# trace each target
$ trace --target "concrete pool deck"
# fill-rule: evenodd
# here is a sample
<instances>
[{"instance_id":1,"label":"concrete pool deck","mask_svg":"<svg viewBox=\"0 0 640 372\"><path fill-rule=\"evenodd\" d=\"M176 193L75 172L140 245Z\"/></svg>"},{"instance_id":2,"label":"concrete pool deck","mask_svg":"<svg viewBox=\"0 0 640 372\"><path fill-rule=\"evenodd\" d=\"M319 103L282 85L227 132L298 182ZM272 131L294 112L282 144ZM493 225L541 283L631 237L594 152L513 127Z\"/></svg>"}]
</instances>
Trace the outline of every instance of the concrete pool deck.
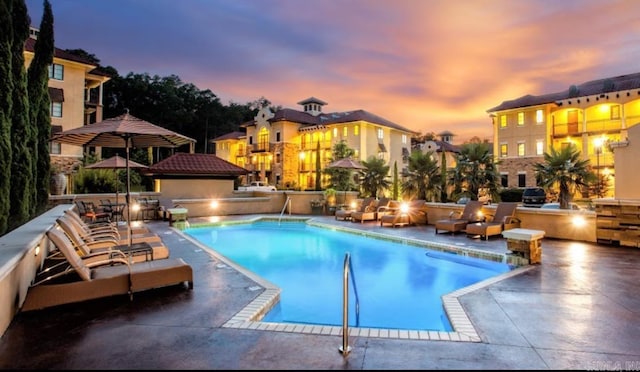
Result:
<instances>
[{"instance_id":1,"label":"concrete pool deck","mask_svg":"<svg viewBox=\"0 0 640 372\"><path fill-rule=\"evenodd\" d=\"M0 340L0 367L4 369L390 369L549 369L640 370L640 249L549 239L542 240L542 262L519 273L464 292L456 298L477 333L479 342L467 342L414 338L410 332L389 338L358 334L349 337L350 353L344 357L338 350L342 343L341 334L279 331L248 327L230 328L228 322L266 291L256 281L207 252L162 221L151 221L146 225L162 237L174 257L181 257L194 268L194 288L191 292L179 286L135 294L132 302L125 296L18 314ZM444 233L435 235L433 226L381 227L375 222L356 223L335 220L332 216L311 216L315 221L368 231L502 254L508 253L505 239L496 236L488 241ZM228 216L227 220L244 219L248 216Z\"/></svg>"}]
</instances>

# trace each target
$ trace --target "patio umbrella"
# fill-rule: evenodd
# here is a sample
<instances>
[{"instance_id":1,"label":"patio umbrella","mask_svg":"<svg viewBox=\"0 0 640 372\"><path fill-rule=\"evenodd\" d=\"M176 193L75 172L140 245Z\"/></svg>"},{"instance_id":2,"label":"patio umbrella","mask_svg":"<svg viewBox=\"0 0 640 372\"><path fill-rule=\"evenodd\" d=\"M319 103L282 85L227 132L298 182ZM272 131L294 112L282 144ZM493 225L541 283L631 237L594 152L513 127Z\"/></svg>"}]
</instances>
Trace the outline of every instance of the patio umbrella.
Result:
<instances>
[{"instance_id":1,"label":"patio umbrella","mask_svg":"<svg viewBox=\"0 0 640 372\"><path fill-rule=\"evenodd\" d=\"M327 165L326 168L340 169L351 170L359 170L366 169L366 167L356 160L349 158L344 158L333 162ZM346 195L347 191L345 187L344 194L344 201L346 205Z\"/></svg>"},{"instance_id":2,"label":"patio umbrella","mask_svg":"<svg viewBox=\"0 0 640 372\"><path fill-rule=\"evenodd\" d=\"M80 146L97 146L113 148L126 148L125 166L127 174L126 199L128 217L131 213L130 196L130 162L129 158L130 148L162 147L175 148L187 144L191 145L190 152L194 152L192 148L196 140L161 127L130 115L127 110L124 114L92 124L57 133L52 136L51 140L57 142ZM128 221L129 246L132 242L131 219L129 216Z\"/></svg>"},{"instance_id":3,"label":"patio umbrella","mask_svg":"<svg viewBox=\"0 0 640 372\"><path fill-rule=\"evenodd\" d=\"M119 198L118 194L119 190L118 184L119 182L119 178L117 174L117 169L123 169L127 168L127 163L126 159L118 155L116 155L109 158L89 165L84 168L91 169L113 169L116 174L116 197L115 205L117 206ZM129 169L141 169L148 168L148 166L129 160L128 165Z\"/></svg>"}]
</instances>

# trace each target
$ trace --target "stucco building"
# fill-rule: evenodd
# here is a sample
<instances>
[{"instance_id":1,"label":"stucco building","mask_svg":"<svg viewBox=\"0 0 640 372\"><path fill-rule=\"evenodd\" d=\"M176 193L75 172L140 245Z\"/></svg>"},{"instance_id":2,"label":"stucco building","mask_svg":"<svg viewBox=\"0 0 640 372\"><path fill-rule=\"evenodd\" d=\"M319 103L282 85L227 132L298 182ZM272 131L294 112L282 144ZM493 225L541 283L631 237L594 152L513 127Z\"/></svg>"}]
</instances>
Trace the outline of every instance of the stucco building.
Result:
<instances>
[{"instance_id":1,"label":"stucco building","mask_svg":"<svg viewBox=\"0 0 640 372\"><path fill-rule=\"evenodd\" d=\"M383 158L392 170L395 162L400 172L407 167L408 157L411 150L411 137L416 133L402 126L364 110L356 110L343 112L323 113L323 108L327 103L314 97L297 102L304 110L283 109L273 112L268 108L261 108L253 120L242 125L246 129L246 133L238 132L230 133L210 140L216 145L216 156L249 170L246 181L265 180L279 188L299 188L303 190L315 188L316 158L320 158L321 169L325 168L332 160L332 149L335 144L343 141L355 151L355 159L366 160L372 156ZM326 186L329 181L323 174L322 185Z\"/></svg>"},{"instance_id":2,"label":"stucco building","mask_svg":"<svg viewBox=\"0 0 640 372\"><path fill-rule=\"evenodd\" d=\"M103 120L103 85L111 78L99 69L97 64L90 61L85 58L71 54L56 47L54 51L53 64L49 66L49 93L51 101L51 130L52 134ZM68 175L82 163L83 155L83 147L50 142L51 165ZM27 69L34 57L34 48L38 33L37 29L31 28L30 36L25 43L24 51L25 65Z\"/></svg>"},{"instance_id":3,"label":"stucco building","mask_svg":"<svg viewBox=\"0 0 640 372\"><path fill-rule=\"evenodd\" d=\"M494 153L501 161L500 170L503 176L503 186L512 187L523 187L536 186L533 163L543 161L543 154L553 147L557 149L572 143L581 151L583 158L589 160L595 172L607 180L605 189L602 196L613 196L615 188L614 158L611 145L627 140L627 130L640 122L640 73L625 75L589 81L578 85L572 85L564 91L536 96L529 95L506 101L487 111L492 119L494 138Z\"/></svg>"}]
</instances>

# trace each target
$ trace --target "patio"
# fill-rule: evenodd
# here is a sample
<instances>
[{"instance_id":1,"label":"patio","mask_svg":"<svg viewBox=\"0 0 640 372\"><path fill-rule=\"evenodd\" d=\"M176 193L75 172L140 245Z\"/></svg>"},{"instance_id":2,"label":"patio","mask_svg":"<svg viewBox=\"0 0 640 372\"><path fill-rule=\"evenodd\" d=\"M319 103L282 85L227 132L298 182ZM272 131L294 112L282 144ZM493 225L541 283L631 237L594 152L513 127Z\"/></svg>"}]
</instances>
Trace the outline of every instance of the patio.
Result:
<instances>
[{"instance_id":1,"label":"patio","mask_svg":"<svg viewBox=\"0 0 640 372\"><path fill-rule=\"evenodd\" d=\"M0 367L7 369L380 369L637 369L640 365L640 297L637 282L640 272L640 250L545 238L542 242L542 263L523 272L489 284L461 296L459 300L478 333L481 342L447 341L445 332L440 339L423 340L416 331L400 331L392 338L358 335L350 337L351 352L345 357L338 350L342 342L341 335L272 331L256 328L229 328L224 325L264 291L253 280L219 260L181 235L165 221L149 221L148 227L162 237L174 257L181 257L194 268L194 289L168 288L136 294L132 303L126 296L19 314L0 340ZM486 240L467 238L465 234L435 234L433 226L381 227L374 221L359 223L337 221L331 216L313 216L314 220L346 227L500 253L507 253L506 239L497 237ZM223 219L239 219L247 216L230 216ZM199 219L189 217L191 225Z\"/></svg>"}]
</instances>

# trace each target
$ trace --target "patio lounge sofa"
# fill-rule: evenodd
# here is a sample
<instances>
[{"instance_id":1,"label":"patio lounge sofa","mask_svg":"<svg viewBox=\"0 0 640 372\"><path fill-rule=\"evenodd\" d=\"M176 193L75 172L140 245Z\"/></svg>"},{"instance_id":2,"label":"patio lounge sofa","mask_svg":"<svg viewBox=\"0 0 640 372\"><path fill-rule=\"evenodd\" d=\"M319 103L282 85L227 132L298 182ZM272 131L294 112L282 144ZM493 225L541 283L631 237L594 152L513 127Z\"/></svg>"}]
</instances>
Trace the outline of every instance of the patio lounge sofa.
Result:
<instances>
[{"instance_id":1,"label":"patio lounge sofa","mask_svg":"<svg viewBox=\"0 0 640 372\"><path fill-rule=\"evenodd\" d=\"M468 237L484 237L487 241L491 235L500 235L505 230L509 230L520 226L520 220L515 217L515 213L518 203L514 202L502 202L497 205L494 215L487 221L473 223L467 224L465 231Z\"/></svg>"},{"instance_id":2,"label":"patio lounge sofa","mask_svg":"<svg viewBox=\"0 0 640 372\"><path fill-rule=\"evenodd\" d=\"M440 231L446 231L454 234L463 231L469 223L475 223L483 220L483 218L480 214L483 203L477 201L471 200L466 203L462 212L452 211L447 219L443 219L435 221L435 231L436 235Z\"/></svg>"},{"instance_id":3,"label":"patio lounge sofa","mask_svg":"<svg viewBox=\"0 0 640 372\"><path fill-rule=\"evenodd\" d=\"M149 261L131 264L122 256L89 263L82 259L76 252L69 238L58 228L53 228L46 233L49 239L61 253L66 260L67 265L64 269L52 274L42 270L36 278L36 282L28 289L21 311L28 311L41 309L54 306L119 295L128 295L132 301L134 293L151 289L182 284L186 284L189 289L193 289L193 268L180 258L173 258Z\"/></svg>"},{"instance_id":4,"label":"patio lounge sofa","mask_svg":"<svg viewBox=\"0 0 640 372\"><path fill-rule=\"evenodd\" d=\"M382 198L378 200L375 200L368 206L363 210L352 212L351 217L352 222L358 221L362 223L365 221L373 221L378 220L378 211L380 208L387 207L390 200L387 198Z\"/></svg>"}]
</instances>

